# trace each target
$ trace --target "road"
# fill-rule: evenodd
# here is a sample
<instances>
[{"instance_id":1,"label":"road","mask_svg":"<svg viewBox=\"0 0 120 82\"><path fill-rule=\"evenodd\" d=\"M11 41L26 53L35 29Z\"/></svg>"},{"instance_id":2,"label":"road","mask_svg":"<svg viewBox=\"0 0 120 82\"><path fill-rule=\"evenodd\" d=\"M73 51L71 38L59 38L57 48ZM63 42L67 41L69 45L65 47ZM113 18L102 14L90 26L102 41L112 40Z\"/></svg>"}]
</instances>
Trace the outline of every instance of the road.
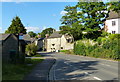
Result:
<instances>
[{"instance_id":1,"label":"road","mask_svg":"<svg viewBox=\"0 0 120 82\"><path fill-rule=\"evenodd\" d=\"M52 80L118 80L118 62L116 61L108 60L97 58L87 57L75 55L67 55L60 53L44 53L43 55L47 57L54 57L56 60L56 62L51 69L49 75L49 79Z\"/></svg>"}]
</instances>

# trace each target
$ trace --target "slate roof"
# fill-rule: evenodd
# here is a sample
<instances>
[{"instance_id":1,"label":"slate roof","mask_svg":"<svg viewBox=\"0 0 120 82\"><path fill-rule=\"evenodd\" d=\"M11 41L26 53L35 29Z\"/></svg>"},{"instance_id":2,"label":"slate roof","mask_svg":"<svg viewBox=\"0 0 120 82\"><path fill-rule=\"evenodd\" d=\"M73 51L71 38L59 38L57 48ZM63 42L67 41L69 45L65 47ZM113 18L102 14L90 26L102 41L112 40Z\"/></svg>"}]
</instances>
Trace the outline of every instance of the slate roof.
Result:
<instances>
[{"instance_id":1,"label":"slate roof","mask_svg":"<svg viewBox=\"0 0 120 82\"><path fill-rule=\"evenodd\" d=\"M30 35L26 34L24 34L23 37L24 40L27 41L31 41L31 39Z\"/></svg>"},{"instance_id":2,"label":"slate roof","mask_svg":"<svg viewBox=\"0 0 120 82\"><path fill-rule=\"evenodd\" d=\"M55 31L54 33L49 36L49 38L58 38L62 37L62 34L59 33L59 31Z\"/></svg>"},{"instance_id":3,"label":"slate roof","mask_svg":"<svg viewBox=\"0 0 120 82\"><path fill-rule=\"evenodd\" d=\"M109 16L107 19L107 20L112 19L120 18L120 11L119 9L118 13L114 11L110 11Z\"/></svg>"},{"instance_id":4,"label":"slate roof","mask_svg":"<svg viewBox=\"0 0 120 82\"><path fill-rule=\"evenodd\" d=\"M43 40L45 39L43 38L39 38L38 41Z\"/></svg>"}]
</instances>

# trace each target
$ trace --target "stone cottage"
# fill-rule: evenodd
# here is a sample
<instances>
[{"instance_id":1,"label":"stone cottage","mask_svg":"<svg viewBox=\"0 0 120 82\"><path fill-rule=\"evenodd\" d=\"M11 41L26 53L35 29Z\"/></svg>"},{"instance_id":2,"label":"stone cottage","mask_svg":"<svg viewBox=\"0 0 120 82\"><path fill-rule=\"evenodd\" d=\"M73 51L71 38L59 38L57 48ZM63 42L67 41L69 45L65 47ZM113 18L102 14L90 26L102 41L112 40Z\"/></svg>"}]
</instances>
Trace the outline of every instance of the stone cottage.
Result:
<instances>
[{"instance_id":1,"label":"stone cottage","mask_svg":"<svg viewBox=\"0 0 120 82\"><path fill-rule=\"evenodd\" d=\"M44 42L44 38L39 38L35 40L35 45L37 45L38 49L38 50L42 51L43 49Z\"/></svg>"},{"instance_id":2,"label":"stone cottage","mask_svg":"<svg viewBox=\"0 0 120 82\"><path fill-rule=\"evenodd\" d=\"M8 61L9 59L9 54L11 50L16 50L14 51L18 52L18 46L19 48L18 43L18 39L16 35L12 34L1 34L2 36L2 38L0 38L0 41L2 41L2 57L3 59Z\"/></svg>"},{"instance_id":3,"label":"stone cottage","mask_svg":"<svg viewBox=\"0 0 120 82\"><path fill-rule=\"evenodd\" d=\"M0 34L2 37L3 38L0 38L1 45L1 49L0 47L1 51L3 60L8 61L10 56L10 51L14 51L12 50L16 51L17 54L25 54L25 47L27 44L27 43L24 39L20 39L20 36L13 34Z\"/></svg>"},{"instance_id":4,"label":"stone cottage","mask_svg":"<svg viewBox=\"0 0 120 82\"><path fill-rule=\"evenodd\" d=\"M120 35L120 22L119 24L120 20L120 11L118 11L118 13L114 11L110 11L109 16L106 20L105 23L104 30L109 33L114 34L119 33Z\"/></svg>"},{"instance_id":5,"label":"stone cottage","mask_svg":"<svg viewBox=\"0 0 120 82\"><path fill-rule=\"evenodd\" d=\"M74 44L73 43L73 37L67 34L63 35L58 32L60 31L57 31L55 32L49 36L49 37L45 39L45 48L47 52L58 52L60 50L68 50L73 49Z\"/></svg>"}]
</instances>

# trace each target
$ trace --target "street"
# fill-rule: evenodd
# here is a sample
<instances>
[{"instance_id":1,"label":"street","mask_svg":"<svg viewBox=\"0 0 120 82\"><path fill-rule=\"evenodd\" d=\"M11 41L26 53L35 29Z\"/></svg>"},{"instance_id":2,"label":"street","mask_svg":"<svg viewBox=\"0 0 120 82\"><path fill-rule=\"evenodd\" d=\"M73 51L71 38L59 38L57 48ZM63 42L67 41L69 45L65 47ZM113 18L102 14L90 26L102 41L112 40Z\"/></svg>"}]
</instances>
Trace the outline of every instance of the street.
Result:
<instances>
[{"instance_id":1,"label":"street","mask_svg":"<svg viewBox=\"0 0 120 82\"><path fill-rule=\"evenodd\" d=\"M75 55L67 55L60 53L43 53L45 54L41 54L47 57L54 57L56 60L56 62L52 67L49 74L49 79L52 80L118 80L118 62L116 61L108 60L97 58L87 57Z\"/></svg>"}]
</instances>

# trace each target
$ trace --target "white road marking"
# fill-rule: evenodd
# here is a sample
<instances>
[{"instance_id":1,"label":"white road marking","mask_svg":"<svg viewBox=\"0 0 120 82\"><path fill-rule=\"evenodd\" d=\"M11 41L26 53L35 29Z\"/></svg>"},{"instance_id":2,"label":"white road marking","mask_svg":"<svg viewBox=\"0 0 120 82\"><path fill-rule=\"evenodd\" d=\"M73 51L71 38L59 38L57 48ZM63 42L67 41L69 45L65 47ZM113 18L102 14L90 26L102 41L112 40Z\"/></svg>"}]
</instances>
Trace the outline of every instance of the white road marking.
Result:
<instances>
[{"instance_id":1,"label":"white road marking","mask_svg":"<svg viewBox=\"0 0 120 82\"><path fill-rule=\"evenodd\" d=\"M97 77L93 77L93 78L99 80L103 80Z\"/></svg>"},{"instance_id":2,"label":"white road marking","mask_svg":"<svg viewBox=\"0 0 120 82\"><path fill-rule=\"evenodd\" d=\"M109 66L111 65L104 64L100 64L105 66Z\"/></svg>"},{"instance_id":3,"label":"white road marking","mask_svg":"<svg viewBox=\"0 0 120 82\"><path fill-rule=\"evenodd\" d=\"M85 72L85 74L88 74L88 72Z\"/></svg>"}]
</instances>

